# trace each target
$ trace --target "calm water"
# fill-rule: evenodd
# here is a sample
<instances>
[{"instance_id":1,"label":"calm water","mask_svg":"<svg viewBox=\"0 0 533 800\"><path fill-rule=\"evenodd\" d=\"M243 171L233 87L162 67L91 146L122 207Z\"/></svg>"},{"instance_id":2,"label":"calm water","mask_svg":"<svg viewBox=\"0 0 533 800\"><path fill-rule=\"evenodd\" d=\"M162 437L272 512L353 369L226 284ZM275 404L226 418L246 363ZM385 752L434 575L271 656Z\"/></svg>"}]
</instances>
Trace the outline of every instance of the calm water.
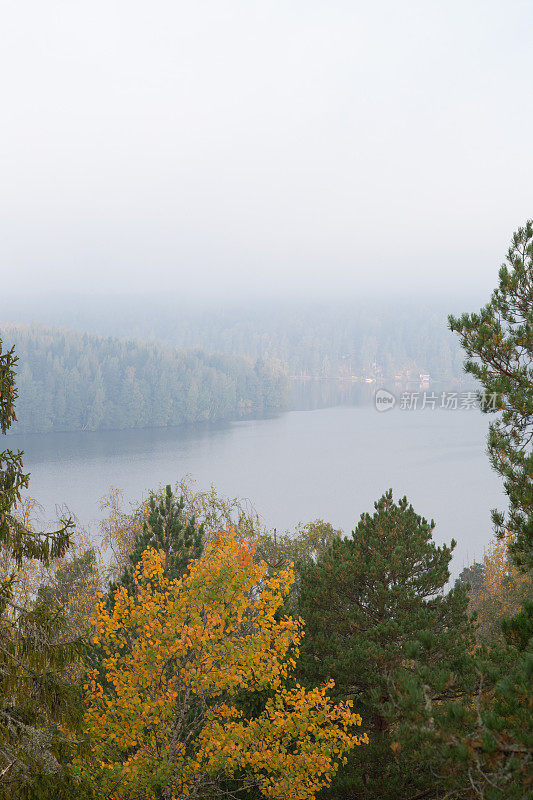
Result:
<instances>
[{"instance_id":1,"label":"calm water","mask_svg":"<svg viewBox=\"0 0 533 800\"><path fill-rule=\"evenodd\" d=\"M437 522L435 536L438 541L458 540L453 572L480 555L491 536L490 508L504 505L500 482L490 468L484 449L488 419L476 410L393 410L380 414L370 405L292 411L271 419L252 420L186 431L177 429L15 436L9 444L25 450L25 468L31 472L30 493L44 506L46 519L53 518L56 504L66 504L83 524L95 526L100 516L98 501L112 485L123 489L126 501L138 499L149 490L190 472L200 488L207 489L212 482L222 494L249 499L268 525L281 530L320 517L349 532L363 511L372 510L374 501L390 486L397 497L406 494L417 512Z\"/></svg>"}]
</instances>

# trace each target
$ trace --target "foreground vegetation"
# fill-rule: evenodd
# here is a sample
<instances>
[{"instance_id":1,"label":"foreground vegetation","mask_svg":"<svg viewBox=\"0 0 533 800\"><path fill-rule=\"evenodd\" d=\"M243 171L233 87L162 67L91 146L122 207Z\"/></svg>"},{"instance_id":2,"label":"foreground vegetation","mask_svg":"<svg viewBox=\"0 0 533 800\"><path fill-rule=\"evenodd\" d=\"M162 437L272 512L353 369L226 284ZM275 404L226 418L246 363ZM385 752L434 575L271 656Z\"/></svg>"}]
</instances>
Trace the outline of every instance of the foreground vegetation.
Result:
<instances>
[{"instance_id":1,"label":"foreground vegetation","mask_svg":"<svg viewBox=\"0 0 533 800\"><path fill-rule=\"evenodd\" d=\"M214 491L198 494L188 479L154 493L131 512L122 512L118 493L109 493L99 548L66 519L50 534L32 528L32 502L19 496L28 483L19 453L7 450L0 455L0 629L0 798L114 800L181 800L185 798L352 798L362 800L520 800L533 796L533 603L532 582L533 544L532 479L533 224L517 232L496 292L482 313L449 320L468 352L467 368L488 392L497 392L497 421L490 427L489 452L494 468L502 475L509 500L509 512L493 511L496 536L482 563L473 565L449 588L449 565L455 543L438 547L433 540L434 523L419 516L406 499L387 491L347 537L319 519L282 536L264 530L257 515L236 500L223 499ZM9 350L0 354L0 423L3 434L14 420L16 356Z\"/></svg>"}]
</instances>

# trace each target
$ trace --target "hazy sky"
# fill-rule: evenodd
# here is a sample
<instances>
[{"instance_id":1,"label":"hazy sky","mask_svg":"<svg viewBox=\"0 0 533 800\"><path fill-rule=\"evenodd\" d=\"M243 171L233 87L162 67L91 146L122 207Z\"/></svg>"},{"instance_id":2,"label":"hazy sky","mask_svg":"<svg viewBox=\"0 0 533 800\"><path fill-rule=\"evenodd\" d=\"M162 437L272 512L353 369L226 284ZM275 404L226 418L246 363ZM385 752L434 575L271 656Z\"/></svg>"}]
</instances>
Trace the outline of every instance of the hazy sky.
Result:
<instances>
[{"instance_id":1,"label":"hazy sky","mask_svg":"<svg viewBox=\"0 0 533 800\"><path fill-rule=\"evenodd\" d=\"M307 293L409 288L434 291L491 289L513 230L533 214L533 1L525 0L366 1L314 0L150 0L1 0L0 9L0 262L2 289L132 291L177 290L284 295L297 289Z\"/></svg>"}]
</instances>

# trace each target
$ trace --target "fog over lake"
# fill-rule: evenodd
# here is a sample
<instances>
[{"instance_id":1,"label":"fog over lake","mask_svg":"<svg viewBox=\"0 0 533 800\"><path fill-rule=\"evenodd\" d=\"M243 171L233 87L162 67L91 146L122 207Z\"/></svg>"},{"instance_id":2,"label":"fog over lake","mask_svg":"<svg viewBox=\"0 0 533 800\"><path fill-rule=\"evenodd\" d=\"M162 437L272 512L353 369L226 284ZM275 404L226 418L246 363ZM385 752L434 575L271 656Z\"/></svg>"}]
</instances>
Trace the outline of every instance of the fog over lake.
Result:
<instances>
[{"instance_id":1,"label":"fog over lake","mask_svg":"<svg viewBox=\"0 0 533 800\"><path fill-rule=\"evenodd\" d=\"M249 499L268 527L284 530L320 517L349 533L364 511L372 511L374 501L391 486L396 498L406 494L417 512L436 521L435 538L440 542L455 538L458 543L453 564L454 573L481 555L492 534L490 508L505 506L500 480L491 469L484 449L489 418L474 409L395 409L379 414L371 404L293 410L275 417L201 427L28 435L12 437L11 446L25 450L24 466L31 474L29 494L42 504L46 521L54 517L56 504L63 504L96 534L98 521L102 516L98 501L113 485L123 490L126 504L140 499L149 491L190 473L201 490L213 485L224 495Z\"/></svg>"}]
</instances>

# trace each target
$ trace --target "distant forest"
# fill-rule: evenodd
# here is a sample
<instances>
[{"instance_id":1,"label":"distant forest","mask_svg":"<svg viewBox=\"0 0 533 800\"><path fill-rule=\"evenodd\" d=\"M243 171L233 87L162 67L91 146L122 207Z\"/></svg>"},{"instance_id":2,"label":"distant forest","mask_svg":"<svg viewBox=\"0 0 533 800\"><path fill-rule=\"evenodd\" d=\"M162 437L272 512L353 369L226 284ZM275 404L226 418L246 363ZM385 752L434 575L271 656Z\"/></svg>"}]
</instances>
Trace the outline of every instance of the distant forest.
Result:
<instances>
[{"instance_id":1,"label":"distant forest","mask_svg":"<svg viewBox=\"0 0 533 800\"><path fill-rule=\"evenodd\" d=\"M276 359L286 364L291 376L347 377L351 375L389 379L396 376L405 381L418 379L420 373L428 373L434 381L456 383L463 379L462 357L457 339L447 328L447 314L463 311L442 300L439 304L412 300L387 301L285 302L225 303L224 307L155 297L114 300L108 297L79 300L59 300L47 307L36 305L32 310L26 298L25 305L0 303L0 317L14 322L38 320L46 324L61 325L99 334L162 342L173 347L194 348L227 356L245 356L252 359Z\"/></svg>"},{"instance_id":2,"label":"distant forest","mask_svg":"<svg viewBox=\"0 0 533 800\"><path fill-rule=\"evenodd\" d=\"M312 306L297 306L245 311L238 314L223 310L205 317L191 316L175 320L166 335L178 346L188 347L195 343L210 352L278 359L287 365L292 376L400 378L405 381L419 378L420 373L428 373L436 381L459 380L463 376L462 358L459 346L447 328L446 315L412 305L384 307L380 312L373 307L362 304L356 308L343 305L318 305ZM151 320L151 328L143 333L159 338L159 329L155 320Z\"/></svg>"},{"instance_id":3,"label":"distant forest","mask_svg":"<svg viewBox=\"0 0 533 800\"><path fill-rule=\"evenodd\" d=\"M18 357L18 423L11 428L11 433L163 427L188 423L233 419L287 407L290 399L300 406L297 383L289 393L289 377L361 378L408 383L428 373L432 382L452 388L463 381L462 355L456 338L448 331L445 310L416 303L310 303L237 305L220 308L181 303L177 309L169 300L152 298L142 306L138 297L114 305L111 297L95 304L66 302L33 310L0 303L0 318L16 320L0 324L0 335L6 348L14 343ZM30 315L46 325L49 320L77 331L35 324L18 324ZM329 402L315 398L317 408ZM326 390L338 394L338 386Z\"/></svg>"},{"instance_id":4,"label":"distant forest","mask_svg":"<svg viewBox=\"0 0 533 800\"><path fill-rule=\"evenodd\" d=\"M17 368L17 423L12 426L11 433L162 427L196 422L232 419L284 407L288 397L288 379L281 364L272 360L206 354L201 349L181 350L158 344L108 338L33 325L3 325L0 334L5 349L15 345L19 361Z\"/></svg>"}]
</instances>

